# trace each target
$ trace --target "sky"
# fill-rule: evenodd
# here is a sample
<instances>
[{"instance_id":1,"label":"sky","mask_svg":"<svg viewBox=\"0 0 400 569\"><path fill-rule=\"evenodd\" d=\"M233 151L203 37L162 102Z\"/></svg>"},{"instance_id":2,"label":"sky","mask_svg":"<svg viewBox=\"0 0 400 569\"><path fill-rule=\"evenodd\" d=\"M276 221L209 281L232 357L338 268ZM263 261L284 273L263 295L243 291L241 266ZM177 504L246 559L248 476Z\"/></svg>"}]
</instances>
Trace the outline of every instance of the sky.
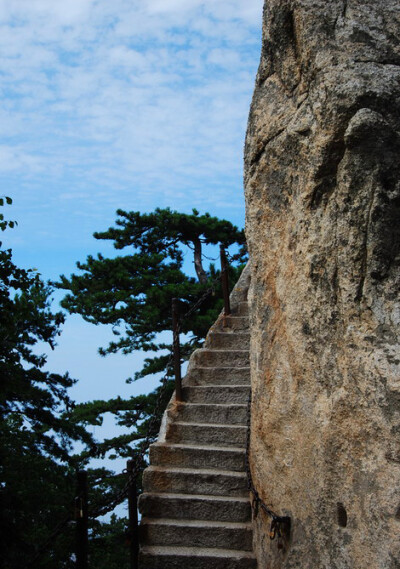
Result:
<instances>
[{"instance_id":1,"label":"sky","mask_svg":"<svg viewBox=\"0 0 400 569\"><path fill-rule=\"evenodd\" d=\"M16 219L19 225L2 236L3 244L13 249L14 261L20 266L37 269L45 280L73 273L76 261L84 261L88 254L112 253L112 246L94 239L91 235L114 224L116 208L146 212L162 206L189 213L193 208L229 219L241 227L245 221L242 179L243 147L248 114L260 53L263 0L71 0L0 0L0 62L1 88L0 119L0 170L1 194L12 197L14 205L6 212L8 219ZM78 401L137 394L155 386L149 382L126 385L123 380L141 367L142 355L99 357L96 349L110 338L110 330L84 323L79 316L68 317L57 349L49 355L48 368L56 372L68 371L79 380L71 395ZM55 306L61 296L58 292L55 297Z\"/></svg>"}]
</instances>

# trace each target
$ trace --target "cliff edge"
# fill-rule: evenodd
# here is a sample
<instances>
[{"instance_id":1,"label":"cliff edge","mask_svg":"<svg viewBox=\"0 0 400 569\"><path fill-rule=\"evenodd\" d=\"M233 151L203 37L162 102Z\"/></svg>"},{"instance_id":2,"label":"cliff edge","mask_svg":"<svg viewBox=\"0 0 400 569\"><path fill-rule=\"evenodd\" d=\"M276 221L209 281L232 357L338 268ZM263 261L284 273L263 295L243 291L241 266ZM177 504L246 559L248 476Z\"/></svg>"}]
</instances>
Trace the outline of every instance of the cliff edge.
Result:
<instances>
[{"instance_id":1,"label":"cliff edge","mask_svg":"<svg viewBox=\"0 0 400 569\"><path fill-rule=\"evenodd\" d=\"M256 518L256 549L260 566L313 569L391 569L400 568L400 301L400 3L396 0L267 0L264 11L262 53L249 120L245 152L246 224L251 263L251 372L253 389L251 460L254 481L264 500L278 513L292 517L292 539L280 549L268 538L269 521L260 512Z\"/></svg>"}]
</instances>

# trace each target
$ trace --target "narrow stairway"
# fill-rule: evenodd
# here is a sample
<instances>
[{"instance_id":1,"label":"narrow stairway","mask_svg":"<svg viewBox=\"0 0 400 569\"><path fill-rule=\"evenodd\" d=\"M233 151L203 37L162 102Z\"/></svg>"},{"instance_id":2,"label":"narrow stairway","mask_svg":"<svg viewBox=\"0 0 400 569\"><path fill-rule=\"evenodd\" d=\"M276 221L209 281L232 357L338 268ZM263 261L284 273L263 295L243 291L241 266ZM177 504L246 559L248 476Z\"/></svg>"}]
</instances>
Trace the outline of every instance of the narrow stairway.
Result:
<instances>
[{"instance_id":1,"label":"narrow stairway","mask_svg":"<svg viewBox=\"0 0 400 569\"><path fill-rule=\"evenodd\" d=\"M144 472L144 493L140 496L141 526L140 569L255 569L257 564L252 549L251 510L245 470L245 454L247 427L247 403L250 387L248 306L247 301L248 277L244 273L232 294L232 315L225 318L221 316L210 330L203 348L194 352L190 360L188 372L183 382L183 403L178 403L173 399L166 412L158 441L150 447L150 465Z\"/></svg>"}]
</instances>

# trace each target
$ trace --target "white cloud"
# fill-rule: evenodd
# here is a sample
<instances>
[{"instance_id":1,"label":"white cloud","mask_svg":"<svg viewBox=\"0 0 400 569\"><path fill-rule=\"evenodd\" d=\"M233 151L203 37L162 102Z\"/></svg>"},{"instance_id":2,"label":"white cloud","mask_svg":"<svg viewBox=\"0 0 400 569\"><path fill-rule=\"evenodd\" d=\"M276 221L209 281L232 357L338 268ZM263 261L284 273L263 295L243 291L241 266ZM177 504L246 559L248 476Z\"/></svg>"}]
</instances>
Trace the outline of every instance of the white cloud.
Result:
<instances>
[{"instance_id":1,"label":"white cloud","mask_svg":"<svg viewBox=\"0 0 400 569\"><path fill-rule=\"evenodd\" d=\"M241 188L241 157L245 126L259 52L262 0L145 0L69 0L65 2L50 0L0 0L0 71L2 75L0 173L2 180L18 194L28 214L33 196L49 203L81 203L82 207L72 239L80 239L80 231L92 230L90 218L110 220L110 205L148 209L165 204L190 210L194 205L213 210L220 204L230 204L233 214L243 203ZM63 239L66 224L64 208L63 217L55 226L61 233L53 239ZM70 212L69 225L77 219L75 209ZM111 200L98 200L98 192L109 195ZM86 225L80 222L86 211L88 221ZM55 206L53 213L56 220L59 212Z\"/></svg>"},{"instance_id":2,"label":"white cloud","mask_svg":"<svg viewBox=\"0 0 400 569\"><path fill-rule=\"evenodd\" d=\"M100 250L112 255L112 244L95 242L92 232L112 226L116 208L150 211L158 206L188 211L194 208L231 219L238 224L243 223L242 168L242 150L249 104L259 57L260 44L262 0L10 0L0 0L0 90L0 178L4 193L15 198L9 217L19 221L16 230L4 232L4 244L13 248L15 262L22 266L37 266L44 279L73 271L77 261ZM127 387L122 380L141 367L142 355L98 357L95 350L109 341L109 331L83 323L76 316L68 319L58 348L49 355L49 370L63 372L67 369L80 380L73 393L80 400L111 396L146 391L147 381Z\"/></svg>"}]
</instances>

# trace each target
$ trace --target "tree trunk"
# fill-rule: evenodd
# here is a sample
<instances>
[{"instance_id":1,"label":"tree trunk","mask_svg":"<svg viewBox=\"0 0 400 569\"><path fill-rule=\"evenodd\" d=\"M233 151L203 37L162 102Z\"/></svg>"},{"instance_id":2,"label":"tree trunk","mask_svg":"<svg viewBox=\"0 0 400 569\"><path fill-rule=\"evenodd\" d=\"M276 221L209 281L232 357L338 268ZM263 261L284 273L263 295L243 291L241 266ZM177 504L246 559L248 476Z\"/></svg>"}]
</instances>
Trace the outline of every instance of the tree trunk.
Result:
<instances>
[{"instance_id":1,"label":"tree trunk","mask_svg":"<svg viewBox=\"0 0 400 569\"><path fill-rule=\"evenodd\" d=\"M202 248L200 238L196 238L198 239L193 240L194 246L194 263L196 272L199 282L203 284L207 282L207 275L203 267L202 262Z\"/></svg>"}]
</instances>

